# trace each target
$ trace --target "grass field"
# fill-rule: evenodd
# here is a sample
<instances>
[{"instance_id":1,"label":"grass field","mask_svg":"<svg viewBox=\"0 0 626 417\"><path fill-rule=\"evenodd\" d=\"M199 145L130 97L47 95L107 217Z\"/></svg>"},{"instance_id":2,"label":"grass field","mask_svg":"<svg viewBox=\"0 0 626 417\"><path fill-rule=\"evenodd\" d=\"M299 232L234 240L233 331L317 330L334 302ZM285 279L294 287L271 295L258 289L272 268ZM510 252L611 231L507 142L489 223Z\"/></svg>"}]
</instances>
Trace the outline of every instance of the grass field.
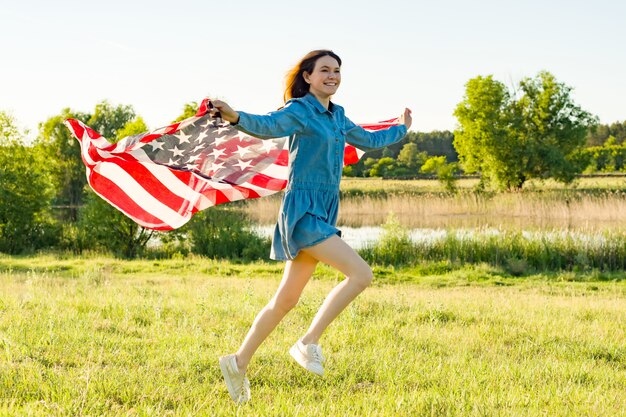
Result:
<instances>
[{"instance_id":1,"label":"grass field","mask_svg":"<svg viewBox=\"0 0 626 417\"><path fill-rule=\"evenodd\" d=\"M539 274L520 279L504 275L498 270L484 265L440 270L434 263L408 269L376 268L376 282L331 327L321 341L328 359L323 380L300 369L290 358L286 350L305 329L325 295L341 276L321 266L298 306L263 345L249 368L253 401L240 407L231 402L221 377L216 357L236 350L253 318L276 289L282 265L277 263L236 264L199 258L161 261L144 260L124 261L100 257L41 256L31 257L0 256L0 415L97 415L384 416L626 416L626 280L597 281L583 274Z\"/></svg>"}]
</instances>

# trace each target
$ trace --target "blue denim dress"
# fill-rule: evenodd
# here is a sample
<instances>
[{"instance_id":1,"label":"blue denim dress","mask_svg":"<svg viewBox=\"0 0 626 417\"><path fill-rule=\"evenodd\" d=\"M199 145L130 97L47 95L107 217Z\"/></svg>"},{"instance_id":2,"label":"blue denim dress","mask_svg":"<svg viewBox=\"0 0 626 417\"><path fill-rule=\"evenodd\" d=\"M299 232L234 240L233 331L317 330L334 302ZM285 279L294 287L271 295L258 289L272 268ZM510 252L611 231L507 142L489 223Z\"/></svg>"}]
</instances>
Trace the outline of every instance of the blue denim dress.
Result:
<instances>
[{"instance_id":1,"label":"blue denim dress","mask_svg":"<svg viewBox=\"0 0 626 417\"><path fill-rule=\"evenodd\" d=\"M407 133L406 126L400 125L374 132L367 131L347 118L341 106L331 103L328 110L311 93L303 97L289 100L282 109L265 115L255 115L239 111L240 118L235 128L250 135L264 139L289 136L289 154L288 183L282 202L272 242L270 258L277 260L293 260L301 249L315 245L340 232L336 227L339 205L339 186L343 169L344 147L346 142L365 151L383 147L401 140Z\"/></svg>"}]
</instances>

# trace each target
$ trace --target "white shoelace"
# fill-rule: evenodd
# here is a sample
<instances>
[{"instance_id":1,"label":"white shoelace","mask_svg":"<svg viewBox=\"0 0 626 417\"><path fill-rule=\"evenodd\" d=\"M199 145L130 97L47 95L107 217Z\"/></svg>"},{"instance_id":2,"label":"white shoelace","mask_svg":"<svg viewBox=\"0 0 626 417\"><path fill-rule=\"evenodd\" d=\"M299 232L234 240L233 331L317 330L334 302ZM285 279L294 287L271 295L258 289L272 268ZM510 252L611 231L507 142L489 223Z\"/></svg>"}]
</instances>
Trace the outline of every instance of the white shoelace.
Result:
<instances>
[{"instance_id":1,"label":"white shoelace","mask_svg":"<svg viewBox=\"0 0 626 417\"><path fill-rule=\"evenodd\" d=\"M320 363L323 363L325 360L324 356L322 355L322 351L320 346L318 345L314 345L315 347L313 351L313 355L314 359Z\"/></svg>"},{"instance_id":2,"label":"white shoelace","mask_svg":"<svg viewBox=\"0 0 626 417\"><path fill-rule=\"evenodd\" d=\"M248 379L244 378L242 382L242 386L240 388L240 398L242 397L246 397L247 395L247 390L248 392L250 388L250 384Z\"/></svg>"}]
</instances>

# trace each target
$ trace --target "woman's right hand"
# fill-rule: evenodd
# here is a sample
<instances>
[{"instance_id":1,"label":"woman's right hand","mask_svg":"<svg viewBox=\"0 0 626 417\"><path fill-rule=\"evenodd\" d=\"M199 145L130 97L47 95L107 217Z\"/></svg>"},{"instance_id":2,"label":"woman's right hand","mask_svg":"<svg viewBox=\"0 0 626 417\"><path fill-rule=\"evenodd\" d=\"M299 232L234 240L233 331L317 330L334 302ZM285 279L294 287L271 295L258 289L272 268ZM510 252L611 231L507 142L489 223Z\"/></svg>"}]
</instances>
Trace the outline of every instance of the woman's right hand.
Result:
<instances>
[{"instance_id":1,"label":"woman's right hand","mask_svg":"<svg viewBox=\"0 0 626 417\"><path fill-rule=\"evenodd\" d=\"M215 113L219 111L223 120L225 120L231 123L237 123L239 120L239 113L232 109L228 104L223 101L219 100L210 100L214 108L210 110L210 114L215 115Z\"/></svg>"}]
</instances>

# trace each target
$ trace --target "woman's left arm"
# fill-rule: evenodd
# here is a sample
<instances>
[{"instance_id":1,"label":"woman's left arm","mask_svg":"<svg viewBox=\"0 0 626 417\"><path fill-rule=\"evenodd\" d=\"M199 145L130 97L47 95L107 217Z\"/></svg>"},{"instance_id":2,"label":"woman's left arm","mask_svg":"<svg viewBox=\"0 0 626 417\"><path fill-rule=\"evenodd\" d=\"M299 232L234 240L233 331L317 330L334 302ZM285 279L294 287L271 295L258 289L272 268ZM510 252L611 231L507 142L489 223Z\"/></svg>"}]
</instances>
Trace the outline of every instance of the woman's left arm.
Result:
<instances>
[{"instance_id":1,"label":"woman's left arm","mask_svg":"<svg viewBox=\"0 0 626 417\"><path fill-rule=\"evenodd\" d=\"M363 150L368 151L381 148L392 144L404 138L412 122L411 111L407 108L401 116L398 125L386 129L375 131L368 131L346 118L345 126L346 130L346 142Z\"/></svg>"}]
</instances>

